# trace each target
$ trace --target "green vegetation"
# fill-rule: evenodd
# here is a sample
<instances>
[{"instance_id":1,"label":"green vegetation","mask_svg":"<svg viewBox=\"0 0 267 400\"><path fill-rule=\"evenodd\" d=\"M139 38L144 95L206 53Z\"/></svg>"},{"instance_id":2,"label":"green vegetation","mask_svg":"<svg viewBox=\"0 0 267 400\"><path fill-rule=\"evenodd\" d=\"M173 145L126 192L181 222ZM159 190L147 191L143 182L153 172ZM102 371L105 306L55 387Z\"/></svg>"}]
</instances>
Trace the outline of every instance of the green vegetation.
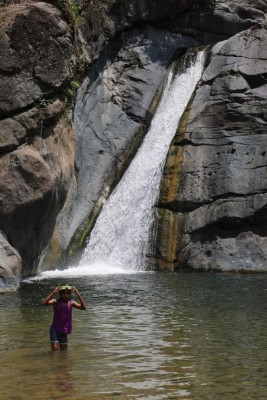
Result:
<instances>
[{"instance_id":1,"label":"green vegetation","mask_svg":"<svg viewBox=\"0 0 267 400\"><path fill-rule=\"evenodd\" d=\"M79 5L74 1L76 0L59 0L58 3L59 8L61 9L66 16L70 24L72 29L73 29L82 25L83 24L83 20L81 16L81 9Z\"/></svg>"},{"instance_id":2,"label":"green vegetation","mask_svg":"<svg viewBox=\"0 0 267 400\"><path fill-rule=\"evenodd\" d=\"M65 104L65 109L64 114L69 114L67 113L72 112L75 102L76 95L77 91L80 86L80 82L78 80L74 80L69 83L69 84L65 89L65 90L63 93L63 100Z\"/></svg>"},{"instance_id":3,"label":"green vegetation","mask_svg":"<svg viewBox=\"0 0 267 400\"><path fill-rule=\"evenodd\" d=\"M71 98L75 97L78 87L79 89L80 83L81 82L79 82L75 80L76 81L71 81L69 86L66 90L65 95L66 93L67 98L71 99Z\"/></svg>"}]
</instances>

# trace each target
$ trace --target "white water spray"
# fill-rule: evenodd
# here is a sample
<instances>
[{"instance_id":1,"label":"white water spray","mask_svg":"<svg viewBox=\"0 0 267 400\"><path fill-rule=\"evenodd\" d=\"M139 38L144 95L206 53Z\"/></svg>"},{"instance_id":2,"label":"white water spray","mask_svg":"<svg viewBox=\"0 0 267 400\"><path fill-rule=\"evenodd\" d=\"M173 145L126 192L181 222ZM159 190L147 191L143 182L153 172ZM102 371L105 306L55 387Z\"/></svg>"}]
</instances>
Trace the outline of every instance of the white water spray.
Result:
<instances>
[{"instance_id":1,"label":"white water spray","mask_svg":"<svg viewBox=\"0 0 267 400\"><path fill-rule=\"evenodd\" d=\"M138 152L121 180L105 204L91 233L89 242L81 260L79 268L93 264L95 269L99 266L108 264L128 270L140 270L144 268L146 250L153 218L153 208L157 200L162 170L170 144L178 125L180 119L201 75L203 66L203 52L199 52L196 62L180 75L174 77L173 70L169 74L168 79L159 105L154 116L149 130Z\"/></svg>"}]
</instances>

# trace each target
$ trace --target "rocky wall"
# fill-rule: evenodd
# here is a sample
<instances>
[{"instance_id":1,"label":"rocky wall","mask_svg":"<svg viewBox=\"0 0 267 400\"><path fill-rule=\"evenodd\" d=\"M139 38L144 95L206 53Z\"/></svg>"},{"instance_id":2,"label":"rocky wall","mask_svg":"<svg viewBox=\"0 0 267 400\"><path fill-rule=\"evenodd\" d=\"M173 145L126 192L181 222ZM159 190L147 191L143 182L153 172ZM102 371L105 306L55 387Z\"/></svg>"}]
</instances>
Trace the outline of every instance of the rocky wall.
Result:
<instances>
[{"instance_id":1,"label":"rocky wall","mask_svg":"<svg viewBox=\"0 0 267 400\"><path fill-rule=\"evenodd\" d=\"M13 286L6 281L7 271L7 263L15 278L13 288L17 288L22 277L34 275L38 270L53 232L57 216L65 201L74 172L75 135L70 113L66 109L63 96L64 88L75 72L75 52L68 26L61 18L61 13L49 4L40 3L33 5L15 5L1 10L0 63L0 212L0 230L4 238L0 245L2 257L1 266L6 272L0 274L1 286ZM17 258L7 257L8 263L4 261L7 244L18 252ZM21 266L16 268L18 258Z\"/></svg>"},{"instance_id":2,"label":"rocky wall","mask_svg":"<svg viewBox=\"0 0 267 400\"><path fill-rule=\"evenodd\" d=\"M267 105L267 45L266 22L241 33L213 47L210 63L206 69L199 86L173 141L164 170L158 211L159 225L157 240L157 249L158 265L164 269L191 268L204 270L267 271L267 254L266 250L267 238L266 222L267 198L267 173L266 116L264 111Z\"/></svg>"}]
</instances>

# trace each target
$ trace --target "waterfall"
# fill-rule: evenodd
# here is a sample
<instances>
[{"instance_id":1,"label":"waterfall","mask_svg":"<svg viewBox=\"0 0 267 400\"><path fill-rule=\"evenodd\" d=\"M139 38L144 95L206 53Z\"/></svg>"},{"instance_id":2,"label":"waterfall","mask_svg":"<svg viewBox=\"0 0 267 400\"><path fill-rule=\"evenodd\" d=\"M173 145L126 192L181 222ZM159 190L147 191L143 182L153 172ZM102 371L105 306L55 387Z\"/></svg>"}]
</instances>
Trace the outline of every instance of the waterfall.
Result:
<instances>
[{"instance_id":1,"label":"waterfall","mask_svg":"<svg viewBox=\"0 0 267 400\"><path fill-rule=\"evenodd\" d=\"M170 70L161 99L154 116L149 130L138 152L126 171L120 182L104 205L90 236L88 244L81 259L80 266L94 264L94 268L101 268L101 265L106 264L125 269L143 270L151 226L153 221L153 210L158 195L162 170L171 141L176 131L178 124L198 81L201 76L203 65L203 52L199 52L194 63L179 75L174 73L174 67Z\"/></svg>"}]
</instances>

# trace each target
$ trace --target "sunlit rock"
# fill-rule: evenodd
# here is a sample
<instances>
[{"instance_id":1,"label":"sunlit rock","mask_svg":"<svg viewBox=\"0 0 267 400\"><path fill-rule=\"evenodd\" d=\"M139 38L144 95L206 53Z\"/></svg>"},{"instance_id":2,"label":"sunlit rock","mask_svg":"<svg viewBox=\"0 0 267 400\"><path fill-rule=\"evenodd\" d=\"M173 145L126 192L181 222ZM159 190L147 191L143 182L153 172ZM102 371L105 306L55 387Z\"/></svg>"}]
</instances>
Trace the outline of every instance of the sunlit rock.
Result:
<instances>
[{"instance_id":1,"label":"sunlit rock","mask_svg":"<svg viewBox=\"0 0 267 400\"><path fill-rule=\"evenodd\" d=\"M163 225L163 230L159 229L157 244L157 255L162 268L172 269L187 267L198 269L256 271L267 271L267 256L266 252L267 238L266 222L267 214L267 147L265 138L267 122L264 111L267 106L267 41L266 28L264 24L241 33L214 47L212 51L211 61L180 125L171 147L163 175L160 199L159 225ZM167 253L168 244L172 242L172 251Z\"/></svg>"}]
</instances>

